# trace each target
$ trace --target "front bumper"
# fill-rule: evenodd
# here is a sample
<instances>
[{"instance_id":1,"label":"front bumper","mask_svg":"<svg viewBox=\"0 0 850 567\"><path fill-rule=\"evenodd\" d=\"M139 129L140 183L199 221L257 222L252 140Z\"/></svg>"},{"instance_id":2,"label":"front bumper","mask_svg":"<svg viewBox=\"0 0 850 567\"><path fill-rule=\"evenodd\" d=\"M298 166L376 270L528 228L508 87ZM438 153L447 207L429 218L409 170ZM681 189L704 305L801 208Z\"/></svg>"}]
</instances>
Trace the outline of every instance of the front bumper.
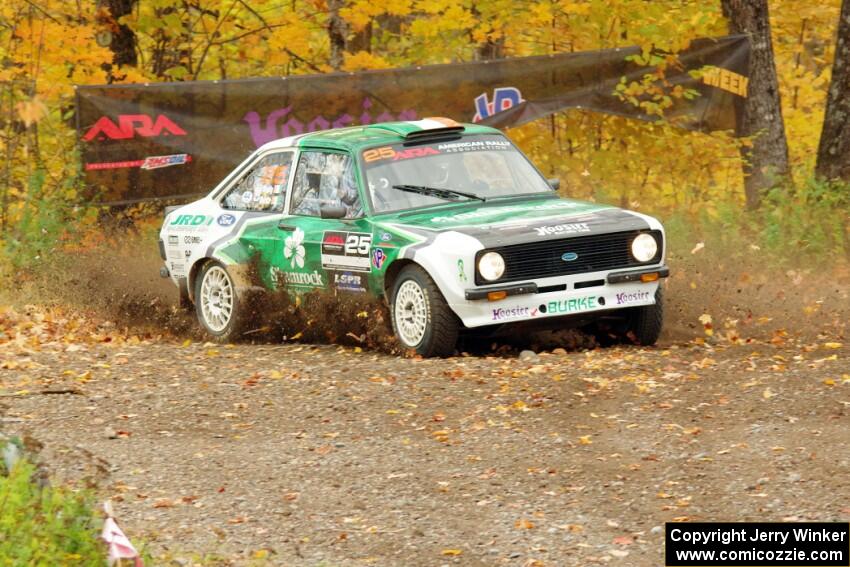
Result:
<instances>
[{"instance_id":1,"label":"front bumper","mask_svg":"<svg viewBox=\"0 0 850 567\"><path fill-rule=\"evenodd\" d=\"M669 269L664 265L655 267L605 273L585 274L568 278L549 278L540 281L490 286L465 290L466 301L452 303L451 307L467 327L473 327L534 320L542 318L585 314L654 304L659 280L669 275ZM492 292L506 292L503 299L489 301Z\"/></svg>"}]
</instances>

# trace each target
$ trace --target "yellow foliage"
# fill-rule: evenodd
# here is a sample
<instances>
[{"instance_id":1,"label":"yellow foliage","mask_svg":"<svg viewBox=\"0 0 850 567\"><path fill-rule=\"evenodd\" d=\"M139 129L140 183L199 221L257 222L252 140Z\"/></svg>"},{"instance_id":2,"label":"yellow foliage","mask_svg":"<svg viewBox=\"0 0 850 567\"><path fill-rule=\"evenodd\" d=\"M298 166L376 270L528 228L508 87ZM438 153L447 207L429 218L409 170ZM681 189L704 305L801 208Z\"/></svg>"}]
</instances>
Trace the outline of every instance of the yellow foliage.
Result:
<instances>
[{"instance_id":1,"label":"yellow foliage","mask_svg":"<svg viewBox=\"0 0 850 567\"><path fill-rule=\"evenodd\" d=\"M0 229L26 217L28 199L50 197L72 203L83 187L71 181L79 174L71 109L75 84L275 76L329 71L328 8L326 0L302 2L197 0L190 3L167 0L139 1L133 12L116 22L94 2L8 0L0 5L0 58L11 63L0 68L0 90L13 101L14 119L22 121L27 131L21 136L6 135L0 143L10 164L10 176L0 191L6 210L0 212ZM689 95L679 87L660 87L657 80L694 38L726 34L719 1L643 0L553 0L519 3L512 0L351 0L340 11L352 45L342 67L348 71L479 59L483 53L514 57L639 45L643 49L640 61L647 66L647 76L618 86L621 97L660 117L674 100ZM661 212L672 210L712 215L717 202L743 201L739 147L750 143L725 133L701 134L686 132L664 124L649 124L575 110L511 130L510 134L547 175L561 177L564 194ZM776 60L793 172L805 178L813 168L829 81L840 0L809 3L775 0L770 4ZM139 67L109 68L113 51L94 40L98 33L116 30L119 23L131 27L138 41ZM31 185L35 164L44 169L44 179L34 195ZM669 57L652 56L652 48L670 51Z\"/></svg>"},{"instance_id":2,"label":"yellow foliage","mask_svg":"<svg viewBox=\"0 0 850 567\"><path fill-rule=\"evenodd\" d=\"M343 66L343 70L348 71L355 71L369 69L381 69L393 67L392 65L381 57L364 51L360 51L354 54L349 54L345 56L345 60Z\"/></svg>"}]
</instances>

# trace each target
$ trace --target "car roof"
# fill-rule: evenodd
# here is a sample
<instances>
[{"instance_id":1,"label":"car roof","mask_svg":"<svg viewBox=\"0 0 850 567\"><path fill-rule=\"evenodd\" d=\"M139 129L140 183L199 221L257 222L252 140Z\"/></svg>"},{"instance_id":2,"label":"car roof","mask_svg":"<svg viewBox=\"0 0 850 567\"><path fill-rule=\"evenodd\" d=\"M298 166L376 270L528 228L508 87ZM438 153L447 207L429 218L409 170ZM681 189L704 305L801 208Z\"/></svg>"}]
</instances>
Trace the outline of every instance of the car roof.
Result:
<instances>
[{"instance_id":1,"label":"car roof","mask_svg":"<svg viewBox=\"0 0 850 567\"><path fill-rule=\"evenodd\" d=\"M500 134L499 130L490 127L469 123L460 123L444 118L426 118L421 120L411 121L386 122L367 125L325 130L292 136L272 141L262 146L258 151L296 147L315 147L348 151L356 151L378 145L402 143L414 138L424 140L432 135L436 137L450 133L459 133L463 135L476 134Z\"/></svg>"}]
</instances>

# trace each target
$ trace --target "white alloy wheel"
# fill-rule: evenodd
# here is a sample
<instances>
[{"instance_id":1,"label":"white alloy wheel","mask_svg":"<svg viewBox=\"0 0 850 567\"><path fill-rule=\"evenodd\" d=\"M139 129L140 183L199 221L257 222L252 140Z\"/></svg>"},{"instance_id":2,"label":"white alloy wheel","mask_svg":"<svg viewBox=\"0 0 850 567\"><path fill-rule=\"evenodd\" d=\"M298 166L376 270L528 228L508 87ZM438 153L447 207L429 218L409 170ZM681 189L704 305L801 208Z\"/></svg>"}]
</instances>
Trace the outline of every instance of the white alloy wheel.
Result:
<instances>
[{"instance_id":1,"label":"white alloy wheel","mask_svg":"<svg viewBox=\"0 0 850 567\"><path fill-rule=\"evenodd\" d=\"M416 347L421 343L426 332L429 318L428 307L424 291L416 281L408 280L403 282L397 291L394 304L394 317L399 338L407 347Z\"/></svg>"},{"instance_id":2,"label":"white alloy wheel","mask_svg":"<svg viewBox=\"0 0 850 567\"><path fill-rule=\"evenodd\" d=\"M234 306L234 288L229 276L221 266L212 266L205 272L201 286L200 297L201 310L204 321L211 331L218 333L226 329L232 318Z\"/></svg>"}]
</instances>

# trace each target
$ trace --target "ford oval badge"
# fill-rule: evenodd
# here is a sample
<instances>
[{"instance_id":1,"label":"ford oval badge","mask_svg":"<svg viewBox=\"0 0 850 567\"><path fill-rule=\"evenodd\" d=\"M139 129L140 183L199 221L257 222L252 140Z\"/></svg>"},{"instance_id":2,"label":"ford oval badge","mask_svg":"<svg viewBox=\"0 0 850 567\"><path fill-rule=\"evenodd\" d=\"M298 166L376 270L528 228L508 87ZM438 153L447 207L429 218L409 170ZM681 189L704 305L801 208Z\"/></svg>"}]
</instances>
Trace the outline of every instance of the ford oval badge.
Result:
<instances>
[{"instance_id":1,"label":"ford oval badge","mask_svg":"<svg viewBox=\"0 0 850 567\"><path fill-rule=\"evenodd\" d=\"M561 257L562 260L566 262L570 262L574 261L578 259L578 254L577 254L573 252L565 252Z\"/></svg>"}]
</instances>

